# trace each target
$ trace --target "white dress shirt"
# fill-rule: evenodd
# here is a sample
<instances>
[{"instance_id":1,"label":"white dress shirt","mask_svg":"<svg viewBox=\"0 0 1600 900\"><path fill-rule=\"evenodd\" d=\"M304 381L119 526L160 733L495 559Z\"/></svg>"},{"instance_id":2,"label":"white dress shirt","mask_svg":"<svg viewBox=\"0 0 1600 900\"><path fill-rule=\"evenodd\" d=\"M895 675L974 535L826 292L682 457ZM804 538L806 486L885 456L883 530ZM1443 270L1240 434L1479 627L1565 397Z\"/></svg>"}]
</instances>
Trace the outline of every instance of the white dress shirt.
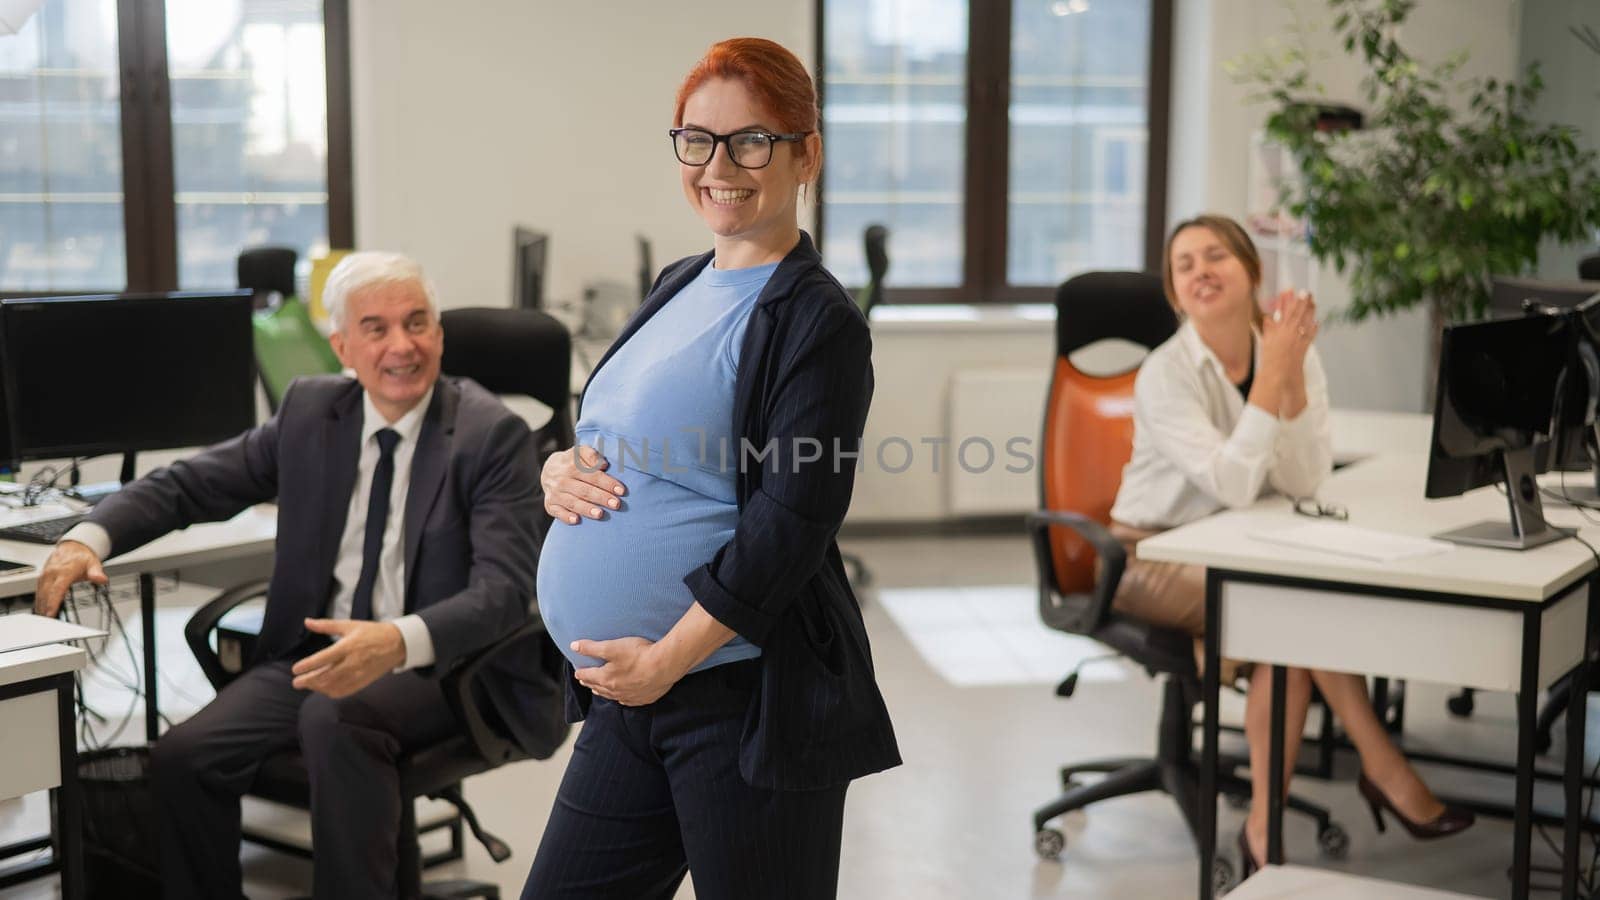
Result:
<instances>
[{"instance_id":1,"label":"white dress shirt","mask_svg":"<svg viewBox=\"0 0 1600 900\"><path fill-rule=\"evenodd\" d=\"M1282 419L1248 403L1190 322L1185 321L1174 336L1148 354L1135 380L1134 447L1110 515L1117 522L1143 529L1163 529L1190 523L1225 508L1248 507L1270 488L1290 497L1311 497L1333 467L1326 378L1315 347L1308 349L1304 360L1307 405L1294 419ZM1260 339L1255 340L1255 372L1260 373Z\"/></svg>"},{"instance_id":2,"label":"white dress shirt","mask_svg":"<svg viewBox=\"0 0 1600 900\"><path fill-rule=\"evenodd\" d=\"M400 435L394 451L394 476L380 554L380 563L372 597L373 621L392 621L400 631L405 645L405 659L400 670L431 665L436 657L430 633L420 616L404 613L405 598L404 519L412 462L424 416L433 395L432 388L413 409L391 424L386 420L363 391L363 419L357 472L333 573L337 585L326 615L330 619L349 619L352 610L354 590L362 568L366 516L373 477L381 453L375 434L388 427ZM86 544L102 561L111 553L110 536L102 526L87 521L76 526L61 538Z\"/></svg>"}]
</instances>

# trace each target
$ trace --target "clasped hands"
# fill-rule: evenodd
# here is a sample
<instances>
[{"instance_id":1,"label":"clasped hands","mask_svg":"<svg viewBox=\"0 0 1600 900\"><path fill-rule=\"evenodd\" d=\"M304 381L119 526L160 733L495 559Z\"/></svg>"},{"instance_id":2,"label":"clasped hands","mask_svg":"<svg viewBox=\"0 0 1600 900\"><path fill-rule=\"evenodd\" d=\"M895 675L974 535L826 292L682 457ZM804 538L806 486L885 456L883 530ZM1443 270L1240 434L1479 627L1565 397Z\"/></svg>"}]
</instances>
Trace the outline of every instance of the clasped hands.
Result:
<instances>
[{"instance_id":1,"label":"clasped hands","mask_svg":"<svg viewBox=\"0 0 1600 900\"><path fill-rule=\"evenodd\" d=\"M1285 290L1268 302L1262 324L1263 356L1269 358L1274 357L1301 360L1318 333L1315 302L1311 294L1305 291Z\"/></svg>"}]
</instances>

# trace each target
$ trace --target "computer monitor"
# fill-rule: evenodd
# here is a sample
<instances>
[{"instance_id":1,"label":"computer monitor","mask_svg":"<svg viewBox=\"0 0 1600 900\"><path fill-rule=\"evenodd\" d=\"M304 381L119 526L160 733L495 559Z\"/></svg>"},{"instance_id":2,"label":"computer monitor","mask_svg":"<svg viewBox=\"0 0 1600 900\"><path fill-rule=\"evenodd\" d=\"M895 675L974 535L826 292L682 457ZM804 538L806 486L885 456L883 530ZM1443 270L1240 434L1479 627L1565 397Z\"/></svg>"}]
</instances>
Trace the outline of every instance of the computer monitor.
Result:
<instances>
[{"instance_id":1,"label":"computer monitor","mask_svg":"<svg viewBox=\"0 0 1600 900\"><path fill-rule=\"evenodd\" d=\"M1533 315L1446 327L1441 342L1431 449L1425 494L1429 498L1449 497L1501 481L1506 485L1511 521L1489 521L1436 535L1460 543L1523 550L1566 537L1571 531L1553 528L1544 521L1536 476L1549 463L1548 442L1552 439L1558 386L1571 348L1571 324L1565 316Z\"/></svg>"},{"instance_id":2,"label":"computer monitor","mask_svg":"<svg viewBox=\"0 0 1600 900\"><path fill-rule=\"evenodd\" d=\"M19 459L47 459L206 445L234 436L255 424L255 384L250 291L13 299L0 301L0 359L13 455Z\"/></svg>"},{"instance_id":3,"label":"computer monitor","mask_svg":"<svg viewBox=\"0 0 1600 900\"><path fill-rule=\"evenodd\" d=\"M1583 479L1562 479L1557 493L1563 501L1588 505L1600 503L1600 423L1596 408L1600 405L1600 290L1583 302L1564 310L1536 306L1530 314L1559 315L1568 321L1570 336L1567 363L1558 387L1555 414L1555 429L1547 468L1592 473L1586 484Z\"/></svg>"},{"instance_id":4,"label":"computer monitor","mask_svg":"<svg viewBox=\"0 0 1600 900\"><path fill-rule=\"evenodd\" d=\"M1497 317L1521 316L1529 305L1564 309L1573 307L1600 292L1600 281L1554 281L1496 276L1491 281L1490 315Z\"/></svg>"},{"instance_id":5,"label":"computer monitor","mask_svg":"<svg viewBox=\"0 0 1600 900\"><path fill-rule=\"evenodd\" d=\"M21 461L15 452L11 436L11 430L9 414L9 406L3 376L0 376L0 474L13 475L18 471Z\"/></svg>"},{"instance_id":6,"label":"computer monitor","mask_svg":"<svg viewBox=\"0 0 1600 900\"><path fill-rule=\"evenodd\" d=\"M514 230L513 308L543 309L549 239L547 235L519 225Z\"/></svg>"}]
</instances>

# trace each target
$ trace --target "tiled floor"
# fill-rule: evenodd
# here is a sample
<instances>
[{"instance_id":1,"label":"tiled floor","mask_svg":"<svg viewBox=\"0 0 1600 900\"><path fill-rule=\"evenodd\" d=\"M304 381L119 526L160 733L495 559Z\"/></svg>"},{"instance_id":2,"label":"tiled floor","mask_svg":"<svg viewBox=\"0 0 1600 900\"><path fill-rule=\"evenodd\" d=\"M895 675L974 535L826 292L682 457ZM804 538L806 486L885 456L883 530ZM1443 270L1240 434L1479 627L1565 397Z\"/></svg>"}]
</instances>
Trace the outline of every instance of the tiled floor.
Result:
<instances>
[{"instance_id":1,"label":"tiled floor","mask_svg":"<svg viewBox=\"0 0 1600 900\"><path fill-rule=\"evenodd\" d=\"M906 766L857 782L850 790L842 863L840 897L926 900L1012 898L1177 898L1193 896L1197 861L1173 801L1157 794L1118 800L1066 818L1068 846L1061 862L1040 862L1032 851L1031 811L1056 791L1056 767L1070 760L1147 753L1153 748L1159 688L1141 672L1123 663L1092 664L1071 701L1055 699L1050 688L1079 658L1099 652L1094 645L1053 633L1032 621L1031 566L1023 540L1011 536L846 540L873 571L865 612L883 689L895 719ZM1485 821L1462 837L1422 845L1393 830L1379 837L1353 788L1354 758L1345 754L1337 781L1296 780L1296 790L1330 806L1352 837L1349 858L1339 864L1320 861L1309 824L1290 818L1286 842L1294 861L1491 897L1506 896L1511 832L1504 822ZM497 866L474 844L464 862L435 869L430 876L490 878L517 897L567 756L565 750L549 761L519 763L471 780L466 789L487 827L514 846L513 859ZM1510 759L1513 735L1510 698L1480 695L1477 714L1470 720L1451 719L1443 710L1445 687L1413 685L1408 702L1408 743ZM174 717L206 694L177 635L191 597L177 596L161 620L164 706ZM280 854L246 846L247 892L258 900L304 893L309 882L309 864ZM1438 789L1509 797L1509 781L1435 770L1424 771ZM44 808L35 797L27 806L0 804L0 845L37 829ZM49 880L0 892L0 900L56 896ZM1221 833L1229 847L1241 814L1224 808ZM108 685L90 699L110 712L116 691ZM1552 863L1550 851L1536 845L1536 862ZM687 882L679 897L694 896Z\"/></svg>"}]
</instances>

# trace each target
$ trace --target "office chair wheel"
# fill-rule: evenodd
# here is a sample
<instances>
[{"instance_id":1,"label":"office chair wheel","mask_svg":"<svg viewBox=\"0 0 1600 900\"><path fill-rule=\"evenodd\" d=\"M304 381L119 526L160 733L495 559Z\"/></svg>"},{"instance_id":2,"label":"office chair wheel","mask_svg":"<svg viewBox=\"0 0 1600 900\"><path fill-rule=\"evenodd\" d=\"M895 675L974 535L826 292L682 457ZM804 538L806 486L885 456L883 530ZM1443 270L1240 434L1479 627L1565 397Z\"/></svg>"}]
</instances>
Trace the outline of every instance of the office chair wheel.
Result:
<instances>
[{"instance_id":1,"label":"office chair wheel","mask_svg":"<svg viewBox=\"0 0 1600 900\"><path fill-rule=\"evenodd\" d=\"M1066 841L1065 836L1061 831L1051 828L1042 828L1036 832L1034 842L1035 851L1040 858L1049 861L1057 861L1064 849Z\"/></svg>"},{"instance_id":2,"label":"office chair wheel","mask_svg":"<svg viewBox=\"0 0 1600 900\"><path fill-rule=\"evenodd\" d=\"M1212 881L1215 895L1220 896L1228 892L1235 884L1235 873L1233 865L1229 860L1219 855L1213 860L1212 875Z\"/></svg>"},{"instance_id":3,"label":"office chair wheel","mask_svg":"<svg viewBox=\"0 0 1600 900\"><path fill-rule=\"evenodd\" d=\"M1457 717L1469 717L1474 713L1475 701L1471 689L1464 689L1459 693L1447 698L1447 707L1450 712Z\"/></svg>"},{"instance_id":4,"label":"office chair wheel","mask_svg":"<svg viewBox=\"0 0 1600 900\"><path fill-rule=\"evenodd\" d=\"M1349 835L1339 824L1330 822L1327 826L1318 831L1317 840L1320 851L1323 856L1330 859L1340 860L1346 858L1349 848Z\"/></svg>"}]
</instances>

